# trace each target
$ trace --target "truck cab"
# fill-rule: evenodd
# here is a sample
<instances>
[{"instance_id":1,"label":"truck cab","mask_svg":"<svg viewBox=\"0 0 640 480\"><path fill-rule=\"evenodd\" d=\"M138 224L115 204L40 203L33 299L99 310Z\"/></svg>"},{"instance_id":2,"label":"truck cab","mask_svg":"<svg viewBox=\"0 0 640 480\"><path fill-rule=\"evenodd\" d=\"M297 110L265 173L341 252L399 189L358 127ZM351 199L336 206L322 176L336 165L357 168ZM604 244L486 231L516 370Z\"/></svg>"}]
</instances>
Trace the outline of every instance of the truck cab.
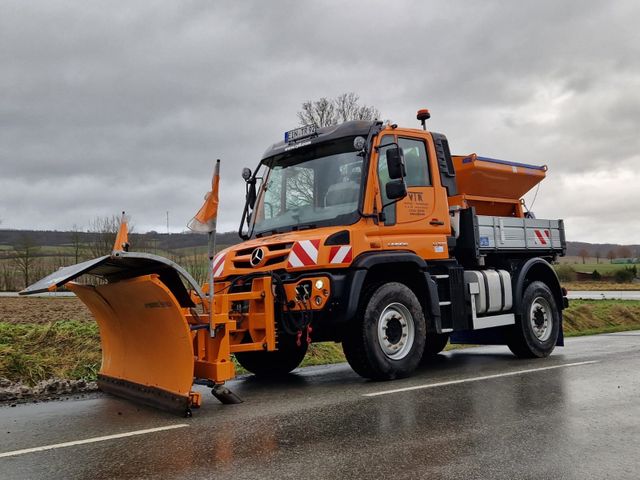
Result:
<instances>
[{"instance_id":1,"label":"truck cab","mask_svg":"<svg viewBox=\"0 0 640 480\"><path fill-rule=\"evenodd\" d=\"M243 366L259 374L272 372L270 359L298 351L284 369L294 368L304 355L307 341L342 341L347 358L357 372L371 378L385 379L408 375L422 359L426 360L442 350L447 342L505 343L519 356L547 356L562 341L561 316L566 300L550 263L565 250L563 221L528 219L520 197L545 177L546 168L470 155L451 156L446 136L424 129L425 111L421 111L423 129L403 128L383 122L353 121L326 128L303 127L286 133L284 140L269 147L255 171L244 170L247 198L239 233L245 242L219 253L214 262L215 280L235 291L238 278L246 290L252 279L268 275L276 287L280 352L254 352L235 354ZM526 290L535 282L535 299L527 299Z\"/></svg>"}]
</instances>

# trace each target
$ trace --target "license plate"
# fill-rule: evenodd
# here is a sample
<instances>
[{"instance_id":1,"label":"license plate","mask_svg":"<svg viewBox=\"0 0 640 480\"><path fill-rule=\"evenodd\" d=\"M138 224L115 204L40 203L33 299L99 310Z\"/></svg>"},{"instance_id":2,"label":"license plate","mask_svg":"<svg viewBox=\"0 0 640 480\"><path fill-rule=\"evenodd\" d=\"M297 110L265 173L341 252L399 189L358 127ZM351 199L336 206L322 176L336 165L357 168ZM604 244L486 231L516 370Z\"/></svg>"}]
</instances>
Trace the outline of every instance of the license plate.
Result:
<instances>
[{"instance_id":1,"label":"license plate","mask_svg":"<svg viewBox=\"0 0 640 480\"><path fill-rule=\"evenodd\" d=\"M309 137L315 135L317 132L317 128L311 125L308 125L286 132L285 131L284 139L285 143L290 143L295 142L301 139Z\"/></svg>"}]
</instances>

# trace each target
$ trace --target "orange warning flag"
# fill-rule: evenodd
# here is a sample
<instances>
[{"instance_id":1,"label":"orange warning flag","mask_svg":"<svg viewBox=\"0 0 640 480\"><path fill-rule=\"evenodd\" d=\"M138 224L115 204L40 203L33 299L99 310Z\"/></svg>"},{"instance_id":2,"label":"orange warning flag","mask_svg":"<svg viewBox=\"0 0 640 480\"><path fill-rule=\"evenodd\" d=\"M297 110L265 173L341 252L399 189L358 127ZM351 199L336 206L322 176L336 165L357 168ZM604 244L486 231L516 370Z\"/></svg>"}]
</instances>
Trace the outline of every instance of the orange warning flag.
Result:
<instances>
[{"instance_id":1,"label":"orange warning flag","mask_svg":"<svg viewBox=\"0 0 640 480\"><path fill-rule=\"evenodd\" d=\"M216 160L212 182L212 190L205 195L205 202L198 212L187 225L189 229L195 232L210 233L216 230L217 213L218 207L219 178L220 160Z\"/></svg>"},{"instance_id":2,"label":"orange warning flag","mask_svg":"<svg viewBox=\"0 0 640 480\"><path fill-rule=\"evenodd\" d=\"M128 221L129 219L123 210L121 219L120 224L113 247L113 251L128 251L129 247L128 236Z\"/></svg>"}]
</instances>

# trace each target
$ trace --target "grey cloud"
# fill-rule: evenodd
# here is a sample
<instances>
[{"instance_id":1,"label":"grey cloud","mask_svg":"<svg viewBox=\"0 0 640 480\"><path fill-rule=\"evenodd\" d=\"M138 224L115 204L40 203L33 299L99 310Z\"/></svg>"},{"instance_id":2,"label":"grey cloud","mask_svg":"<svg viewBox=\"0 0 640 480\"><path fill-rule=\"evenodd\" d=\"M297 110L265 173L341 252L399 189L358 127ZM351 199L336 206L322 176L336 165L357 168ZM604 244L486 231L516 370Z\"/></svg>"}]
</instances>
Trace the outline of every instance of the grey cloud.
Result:
<instances>
[{"instance_id":1,"label":"grey cloud","mask_svg":"<svg viewBox=\"0 0 640 480\"><path fill-rule=\"evenodd\" d=\"M600 171L612 167L638 170L640 143L637 134L640 114L640 35L635 23L640 11L636 2L573 1L481 2L232 2L12 2L4 2L0 23L0 216L4 227L63 229L124 208L133 212L136 227L163 230L165 212L169 209L174 230L180 230L201 204L215 157L223 158L220 228L236 229L244 194L238 172L243 165L254 167L265 148L297 123L295 113L304 100L354 91L400 125L416 125L415 109L428 106L434 114L429 127L447 134L454 149L551 166L537 205L541 214L571 218L570 239L585 239L594 232L603 232L601 210L608 211L612 223L617 209L614 192L602 192L597 217L584 212L581 194L562 182L577 173L597 179ZM592 240L637 242L637 230L608 229ZM629 188L628 201L638 203L640 194Z\"/></svg>"}]
</instances>

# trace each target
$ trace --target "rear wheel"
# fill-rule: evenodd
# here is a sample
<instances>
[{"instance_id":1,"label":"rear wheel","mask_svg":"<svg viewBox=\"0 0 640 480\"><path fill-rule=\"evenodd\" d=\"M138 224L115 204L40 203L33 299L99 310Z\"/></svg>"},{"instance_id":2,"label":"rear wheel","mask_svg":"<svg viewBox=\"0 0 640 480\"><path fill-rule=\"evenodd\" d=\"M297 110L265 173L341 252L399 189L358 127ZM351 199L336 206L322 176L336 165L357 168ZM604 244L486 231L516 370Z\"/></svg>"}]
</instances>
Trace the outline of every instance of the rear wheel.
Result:
<instances>
[{"instance_id":1,"label":"rear wheel","mask_svg":"<svg viewBox=\"0 0 640 480\"><path fill-rule=\"evenodd\" d=\"M280 343L278 350L274 351L238 352L235 356L241 366L250 372L258 376L265 377L274 377L286 375L299 366L306 354L308 345L306 341L302 342L299 348L293 340L288 339Z\"/></svg>"},{"instance_id":2,"label":"rear wheel","mask_svg":"<svg viewBox=\"0 0 640 480\"><path fill-rule=\"evenodd\" d=\"M560 313L552 293L546 284L538 280L528 285L523 295L521 317L513 327L509 335L508 346L517 357L524 358L546 357L552 352L556 344L560 329Z\"/></svg>"},{"instance_id":3,"label":"rear wheel","mask_svg":"<svg viewBox=\"0 0 640 480\"><path fill-rule=\"evenodd\" d=\"M358 317L343 340L343 349L347 360L356 373L364 377L379 380L386 380L405 377L411 374L419 363L424 350L426 327L421 305L412 290L402 283L391 282L377 287L369 291L364 300Z\"/></svg>"}]
</instances>

